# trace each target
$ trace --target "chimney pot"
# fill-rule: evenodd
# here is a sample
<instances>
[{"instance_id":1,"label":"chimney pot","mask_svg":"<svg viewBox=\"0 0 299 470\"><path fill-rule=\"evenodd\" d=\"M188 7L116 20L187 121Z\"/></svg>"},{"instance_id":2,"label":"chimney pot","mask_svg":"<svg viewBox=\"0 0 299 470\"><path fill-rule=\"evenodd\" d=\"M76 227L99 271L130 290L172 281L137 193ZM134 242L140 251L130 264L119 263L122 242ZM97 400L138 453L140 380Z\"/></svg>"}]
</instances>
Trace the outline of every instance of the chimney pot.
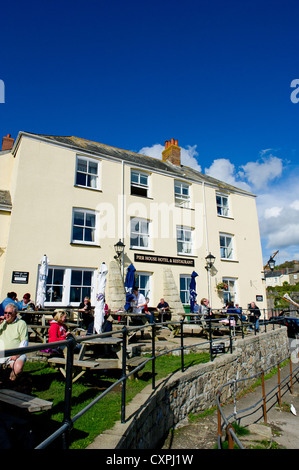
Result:
<instances>
[{"instance_id":1,"label":"chimney pot","mask_svg":"<svg viewBox=\"0 0 299 470\"><path fill-rule=\"evenodd\" d=\"M178 148L178 140L172 139L169 141L165 141L165 149L162 153L162 159L163 161L167 161L175 165L180 166L181 164L181 150L179 146Z\"/></svg>"},{"instance_id":2,"label":"chimney pot","mask_svg":"<svg viewBox=\"0 0 299 470\"><path fill-rule=\"evenodd\" d=\"M11 150L13 148L14 140L15 139L11 138L11 134L7 134L7 136L4 136L2 142L2 151L7 150Z\"/></svg>"}]
</instances>

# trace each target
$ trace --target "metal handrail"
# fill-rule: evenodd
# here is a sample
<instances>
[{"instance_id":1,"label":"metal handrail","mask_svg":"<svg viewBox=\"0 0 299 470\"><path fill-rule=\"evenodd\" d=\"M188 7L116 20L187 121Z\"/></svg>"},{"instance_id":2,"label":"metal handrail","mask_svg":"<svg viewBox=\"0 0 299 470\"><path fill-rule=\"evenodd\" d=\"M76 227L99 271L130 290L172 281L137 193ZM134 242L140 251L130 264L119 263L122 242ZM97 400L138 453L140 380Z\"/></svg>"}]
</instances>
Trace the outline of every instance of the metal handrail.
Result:
<instances>
[{"instance_id":1,"label":"metal handrail","mask_svg":"<svg viewBox=\"0 0 299 470\"><path fill-rule=\"evenodd\" d=\"M281 388L283 383L290 379L291 387L291 393L293 393L293 379L296 371L299 370L299 364L293 372L292 367L291 355L282 359L269 367L250 376L244 377L240 379L235 379L222 385L216 392L216 401L218 412L218 432L217 436L218 448L222 448L222 440L221 442L223 428L226 428L226 434L228 437L229 448L232 449L235 442L240 449L244 449L244 447L236 435L230 421L232 418L236 421L238 415L243 415L240 419L244 418L244 413L245 413L251 410L256 410L261 403L263 403L263 415L265 424L267 424L267 411L266 404L273 398L272 393L278 389L279 393L279 399L278 397L279 406L281 406ZM234 403L236 403L235 394L235 387L237 383L254 379L259 377L260 375L262 379L262 397L259 399L252 405L237 412L236 407L234 410L228 417L225 416L222 409L220 399L222 390L226 387L233 385L234 391ZM277 372L278 376L278 384L265 394L265 381L264 376L267 371L272 370L277 366L278 370ZM280 377L280 364L288 360L290 361L290 373L281 382ZM221 417L223 420L223 424L221 424Z\"/></svg>"}]
</instances>

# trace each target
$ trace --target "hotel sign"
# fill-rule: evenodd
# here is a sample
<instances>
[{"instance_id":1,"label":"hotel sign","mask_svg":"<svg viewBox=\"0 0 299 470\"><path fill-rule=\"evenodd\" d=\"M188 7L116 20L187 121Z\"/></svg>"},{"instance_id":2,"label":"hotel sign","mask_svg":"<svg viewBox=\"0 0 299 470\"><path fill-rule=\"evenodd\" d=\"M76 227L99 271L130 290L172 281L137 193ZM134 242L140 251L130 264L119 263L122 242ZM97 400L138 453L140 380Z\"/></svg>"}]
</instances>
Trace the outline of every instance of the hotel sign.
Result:
<instances>
[{"instance_id":1,"label":"hotel sign","mask_svg":"<svg viewBox=\"0 0 299 470\"><path fill-rule=\"evenodd\" d=\"M169 257L156 255L141 254L137 254L135 253L134 257L134 261L137 262L141 262L152 263L161 264L176 265L193 267L194 265L194 259L184 258Z\"/></svg>"}]
</instances>

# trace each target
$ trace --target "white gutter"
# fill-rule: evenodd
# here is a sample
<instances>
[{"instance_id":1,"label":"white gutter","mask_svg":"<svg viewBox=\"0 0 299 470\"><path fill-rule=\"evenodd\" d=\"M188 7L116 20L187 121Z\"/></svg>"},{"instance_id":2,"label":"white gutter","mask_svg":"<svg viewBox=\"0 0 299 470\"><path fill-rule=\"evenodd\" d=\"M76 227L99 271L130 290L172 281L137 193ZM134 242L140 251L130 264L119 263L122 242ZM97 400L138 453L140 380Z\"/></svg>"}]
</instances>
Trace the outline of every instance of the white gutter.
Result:
<instances>
[{"instance_id":1,"label":"white gutter","mask_svg":"<svg viewBox=\"0 0 299 470\"><path fill-rule=\"evenodd\" d=\"M205 184L203 181L202 185L203 191L203 196L204 216L205 233L206 241L206 250L207 256L209 253L209 240L208 235L207 218L206 207L205 188ZM208 282L208 296L210 304L211 309L212 307L211 288L211 273L210 269L207 270Z\"/></svg>"}]
</instances>

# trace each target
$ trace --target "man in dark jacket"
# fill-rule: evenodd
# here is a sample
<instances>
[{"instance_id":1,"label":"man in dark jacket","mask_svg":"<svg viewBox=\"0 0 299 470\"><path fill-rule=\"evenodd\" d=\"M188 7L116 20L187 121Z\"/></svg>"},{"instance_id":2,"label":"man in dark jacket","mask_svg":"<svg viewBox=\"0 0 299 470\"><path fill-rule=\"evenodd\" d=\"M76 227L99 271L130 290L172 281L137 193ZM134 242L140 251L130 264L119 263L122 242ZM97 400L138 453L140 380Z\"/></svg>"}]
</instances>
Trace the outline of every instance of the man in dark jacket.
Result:
<instances>
[{"instance_id":1,"label":"man in dark jacket","mask_svg":"<svg viewBox=\"0 0 299 470\"><path fill-rule=\"evenodd\" d=\"M250 304L249 311L252 316L253 314L253 322L255 325L255 330L258 331L259 331L259 318L261 315L260 309L256 306L255 302L251 302Z\"/></svg>"}]
</instances>

